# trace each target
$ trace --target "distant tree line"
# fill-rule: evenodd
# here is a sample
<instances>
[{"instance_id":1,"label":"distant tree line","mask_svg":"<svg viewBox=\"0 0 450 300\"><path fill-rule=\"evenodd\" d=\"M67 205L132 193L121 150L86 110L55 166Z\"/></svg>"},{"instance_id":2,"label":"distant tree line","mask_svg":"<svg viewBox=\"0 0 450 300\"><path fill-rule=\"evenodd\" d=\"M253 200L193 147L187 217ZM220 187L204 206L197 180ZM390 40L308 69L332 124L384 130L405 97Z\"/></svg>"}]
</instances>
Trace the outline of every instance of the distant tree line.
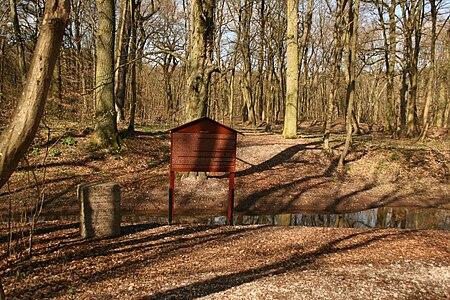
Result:
<instances>
[{"instance_id":1,"label":"distant tree line","mask_svg":"<svg viewBox=\"0 0 450 300\"><path fill-rule=\"evenodd\" d=\"M73 0L70 20L65 30L63 44L53 75L51 90L46 108L47 115L70 120L81 120L96 127L94 137L99 145L121 146L116 124L134 130L135 124L177 124L205 115L230 124L238 120L254 126L264 123L284 122L284 137L296 137L298 120L313 119L324 122L324 148L329 149L328 140L331 123L338 119L346 120L352 135L360 130L359 124L364 123L399 137L403 136L425 138L428 128L445 128L449 126L450 56L450 2L441 0L258 0ZM44 8L44 0L1 0L0 17L0 99L3 109L2 122L17 104L36 43Z\"/></svg>"}]
</instances>

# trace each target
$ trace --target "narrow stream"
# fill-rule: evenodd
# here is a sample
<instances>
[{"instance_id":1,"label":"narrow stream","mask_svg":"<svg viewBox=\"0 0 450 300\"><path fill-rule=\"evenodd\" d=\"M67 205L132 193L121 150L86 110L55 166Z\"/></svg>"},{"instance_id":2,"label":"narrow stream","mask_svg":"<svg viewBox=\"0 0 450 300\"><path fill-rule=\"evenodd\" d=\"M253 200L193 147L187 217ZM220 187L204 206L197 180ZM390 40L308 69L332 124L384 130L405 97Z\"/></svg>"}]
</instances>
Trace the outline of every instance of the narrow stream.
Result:
<instances>
[{"instance_id":1,"label":"narrow stream","mask_svg":"<svg viewBox=\"0 0 450 300\"><path fill-rule=\"evenodd\" d=\"M346 228L378 228L417 229L427 229L450 230L450 210L429 208L380 207L358 212L335 214L307 213L282 214L274 215L257 215L253 216L245 215L235 215L234 220L234 225L252 225L256 224L267 225L300 226L325 227ZM193 217L175 216L174 224L184 224L188 223L195 224L222 225L226 224L226 216L202 217ZM122 216L122 222L146 222L164 224L168 223L168 217L151 216L140 213L141 214L126 214ZM79 215L55 216L48 215L44 216L40 215L39 221L61 220L72 221L79 221ZM1 219L2 223L8 221Z\"/></svg>"},{"instance_id":2,"label":"narrow stream","mask_svg":"<svg viewBox=\"0 0 450 300\"><path fill-rule=\"evenodd\" d=\"M249 216L244 215L234 216L234 225L247 225L260 224L273 225L296 226L328 227L343 228L386 228L409 229L427 229L450 230L450 210L427 208L409 208L381 207L358 212L337 214L299 213L289 214ZM200 223L213 225L226 225L226 216L217 216L215 217L175 217L174 223ZM148 221L158 223L167 223L167 218L160 217L138 216L123 216L123 221Z\"/></svg>"}]
</instances>

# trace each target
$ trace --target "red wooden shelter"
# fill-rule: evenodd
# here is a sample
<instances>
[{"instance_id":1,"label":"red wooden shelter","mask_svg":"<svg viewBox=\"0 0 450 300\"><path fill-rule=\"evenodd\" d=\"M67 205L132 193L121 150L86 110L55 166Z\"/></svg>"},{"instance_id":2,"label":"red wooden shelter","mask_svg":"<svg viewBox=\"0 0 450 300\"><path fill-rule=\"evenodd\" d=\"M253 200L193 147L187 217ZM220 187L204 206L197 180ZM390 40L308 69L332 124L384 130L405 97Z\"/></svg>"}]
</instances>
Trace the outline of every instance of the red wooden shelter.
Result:
<instances>
[{"instance_id":1,"label":"red wooden shelter","mask_svg":"<svg viewBox=\"0 0 450 300\"><path fill-rule=\"evenodd\" d=\"M174 217L174 190L175 172L230 172L229 186L228 207L227 219L229 224L232 224L234 200L234 181L236 165L236 155L237 131L218 122L207 117L206 116L169 130L171 134L170 173L169 196L169 223L171 223Z\"/></svg>"}]
</instances>

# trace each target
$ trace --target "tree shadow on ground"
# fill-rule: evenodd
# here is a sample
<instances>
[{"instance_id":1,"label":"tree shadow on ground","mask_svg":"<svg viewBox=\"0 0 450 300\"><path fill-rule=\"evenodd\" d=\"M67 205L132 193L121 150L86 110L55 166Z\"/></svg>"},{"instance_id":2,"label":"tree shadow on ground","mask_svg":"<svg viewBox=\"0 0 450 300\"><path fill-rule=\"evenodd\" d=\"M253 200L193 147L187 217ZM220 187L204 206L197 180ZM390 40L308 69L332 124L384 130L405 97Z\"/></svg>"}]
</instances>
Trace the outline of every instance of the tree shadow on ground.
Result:
<instances>
[{"instance_id":1,"label":"tree shadow on ground","mask_svg":"<svg viewBox=\"0 0 450 300\"><path fill-rule=\"evenodd\" d=\"M49 225L35 229L34 232L35 235L42 235L58 231L76 228L80 224L78 223L70 223L68 224L55 224ZM27 236L30 234L29 229L25 228L22 232L18 233L19 232L13 232L11 238L14 240L24 235ZM1 243L5 243L9 240L8 232L7 232L0 234L0 245Z\"/></svg>"},{"instance_id":2,"label":"tree shadow on ground","mask_svg":"<svg viewBox=\"0 0 450 300\"><path fill-rule=\"evenodd\" d=\"M317 149L317 146L322 143L318 142L313 142L305 144L298 144L290 147L282 151L271 158L257 165L252 165L251 167L241 171L236 172L235 175L236 177L247 176L252 174L261 172L269 170L288 161L298 153L310 149Z\"/></svg>"},{"instance_id":3,"label":"tree shadow on ground","mask_svg":"<svg viewBox=\"0 0 450 300\"><path fill-rule=\"evenodd\" d=\"M91 273L85 273L81 276L77 276L78 282L99 282L115 278L132 270L143 264L148 264L166 257L170 257L174 252L181 251L210 242L221 240L230 241L242 235L250 234L259 228L236 228L230 231L215 233L210 233L206 231L219 226L200 226L176 227L171 231L155 235L126 239L92 239L84 240L78 239L72 242L63 243L59 246L44 249L46 253L51 252L64 253L63 257L55 257L44 260L25 261L20 267L21 272L27 273L36 270L62 264L67 264L71 262L81 261L87 258L104 257L111 257L117 253L123 261L127 256L132 260L125 263L112 263L107 267ZM10 298L19 297L24 294L39 293L48 297L57 297L65 294L74 283L64 279L57 279L39 283L30 290L25 290L19 286L9 293ZM126 233L150 229L161 225L151 224L149 225L137 225L127 226L122 229ZM11 269L0 275L4 277L13 276L19 267ZM136 256L135 251L143 253L150 252L147 256ZM186 237L193 233L196 237ZM83 246L78 252L76 249Z\"/></svg>"},{"instance_id":4,"label":"tree shadow on ground","mask_svg":"<svg viewBox=\"0 0 450 300\"><path fill-rule=\"evenodd\" d=\"M331 162L329 166L324 170L322 174L306 176L292 181L262 189L256 192L251 194L239 201L235 208L236 212L243 213L248 212L255 208L257 202L263 198L275 193L280 192L285 192L289 190L294 188L300 184L319 179L323 179L322 181L314 184L308 185L308 187L302 189L295 192L290 201L284 205L278 205L278 207L269 207L273 210L275 210L278 212L288 212L291 204L300 198L300 196L307 191L318 187L328 182L328 177L332 176L336 169L338 164L338 160L334 158ZM292 153L291 157L294 155Z\"/></svg>"},{"instance_id":5,"label":"tree shadow on ground","mask_svg":"<svg viewBox=\"0 0 450 300\"><path fill-rule=\"evenodd\" d=\"M344 252L368 246L372 243L388 237L406 235L408 232L391 233L371 236L374 231L356 233L340 238L334 240L318 248L317 250L300 254L295 254L284 261L240 272L215 277L210 279L176 288L140 298L141 300L172 299L195 299L199 297L203 297L251 282L267 277L279 275L295 270L301 270L306 268L322 257L328 254ZM353 243L342 247L339 244L348 241ZM361 241L357 240L365 235L370 235Z\"/></svg>"}]
</instances>

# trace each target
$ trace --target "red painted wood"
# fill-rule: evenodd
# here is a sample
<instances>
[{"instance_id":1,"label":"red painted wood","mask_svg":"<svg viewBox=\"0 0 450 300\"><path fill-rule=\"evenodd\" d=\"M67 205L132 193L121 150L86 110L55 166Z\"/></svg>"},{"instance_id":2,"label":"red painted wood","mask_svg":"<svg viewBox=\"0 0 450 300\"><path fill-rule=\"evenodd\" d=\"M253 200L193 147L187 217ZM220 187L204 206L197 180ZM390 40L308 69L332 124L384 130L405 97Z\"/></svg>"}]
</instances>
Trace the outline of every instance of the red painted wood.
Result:
<instances>
[{"instance_id":1,"label":"red painted wood","mask_svg":"<svg viewBox=\"0 0 450 300\"><path fill-rule=\"evenodd\" d=\"M235 134L238 132L231 128L217 122L208 118L204 117L174 128L169 131L173 133L175 132L184 133L204 133Z\"/></svg>"},{"instance_id":2,"label":"red painted wood","mask_svg":"<svg viewBox=\"0 0 450 300\"><path fill-rule=\"evenodd\" d=\"M169 193L169 201L168 205L169 209L169 217L168 215L169 220L169 224L171 224L174 218L174 188L175 174L172 170L170 173Z\"/></svg>"},{"instance_id":3,"label":"red painted wood","mask_svg":"<svg viewBox=\"0 0 450 300\"><path fill-rule=\"evenodd\" d=\"M234 174L236 167L236 157L237 131L233 129L208 118L205 117L177 127L170 130L171 136L170 171L169 196L169 223L171 223L174 217L174 190L175 172L230 172L230 176L227 219L231 225L232 223L234 200Z\"/></svg>"},{"instance_id":4,"label":"red painted wood","mask_svg":"<svg viewBox=\"0 0 450 300\"><path fill-rule=\"evenodd\" d=\"M233 219L234 201L234 192L235 186L234 182L235 178L235 174L234 172L230 172L229 187L228 199L228 203L227 218L228 224L233 225Z\"/></svg>"},{"instance_id":5,"label":"red painted wood","mask_svg":"<svg viewBox=\"0 0 450 300\"><path fill-rule=\"evenodd\" d=\"M172 134L171 170L186 172L192 171L211 172L234 172L235 168L236 146L236 133L226 134L194 133L181 133L177 132Z\"/></svg>"}]
</instances>

